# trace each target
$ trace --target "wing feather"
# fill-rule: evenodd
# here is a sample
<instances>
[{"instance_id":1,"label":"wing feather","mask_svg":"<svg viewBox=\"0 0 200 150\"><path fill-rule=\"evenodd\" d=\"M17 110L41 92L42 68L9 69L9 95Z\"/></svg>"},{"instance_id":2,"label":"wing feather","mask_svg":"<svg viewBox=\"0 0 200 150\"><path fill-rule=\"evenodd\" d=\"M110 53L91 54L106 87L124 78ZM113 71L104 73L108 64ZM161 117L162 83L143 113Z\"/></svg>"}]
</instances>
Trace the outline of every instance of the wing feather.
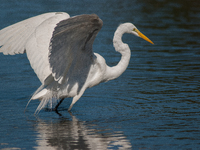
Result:
<instances>
[{"instance_id":1,"label":"wing feather","mask_svg":"<svg viewBox=\"0 0 200 150\"><path fill-rule=\"evenodd\" d=\"M69 18L69 14L62 12L54 12L52 13L48 13L33 17L17 23L0 30L0 52L3 52L4 54L8 54L12 55L26 52L31 65L38 77L42 83L44 82L45 78L51 74L50 67L48 59L49 46L50 40L52 36L54 28L55 28L56 24L62 20Z\"/></svg>"},{"instance_id":2,"label":"wing feather","mask_svg":"<svg viewBox=\"0 0 200 150\"><path fill-rule=\"evenodd\" d=\"M26 52L25 51L25 46L29 38L33 33L38 26L44 21L49 18L55 15L55 13L47 13L34 17L30 18L12 25L0 30L0 43L1 49L0 47L0 52L3 52L4 54L8 54L12 55L22 53ZM17 44L17 48L16 46Z\"/></svg>"},{"instance_id":3,"label":"wing feather","mask_svg":"<svg viewBox=\"0 0 200 150\"><path fill-rule=\"evenodd\" d=\"M49 46L50 40L52 36L54 28L55 28L56 24L62 20L69 18L69 15L66 13L54 13L54 16L51 17L42 22L35 30L33 34L30 37L25 47L26 47L27 56L30 62L31 66L34 70L41 82L44 83L44 80L52 73L50 69L49 60L48 61Z\"/></svg>"},{"instance_id":4,"label":"wing feather","mask_svg":"<svg viewBox=\"0 0 200 150\"><path fill-rule=\"evenodd\" d=\"M93 57L92 44L98 32L101 28L103 24L101 20L98 16L93 14L94 15L83 15L72 17L66 20L64 20L58 23L53 33L51 40L49 56L49 61L52 73L54 80L60 82L58 83L62 83L64 78L66 83L69 79L72 81L76 82L75 80L80 80L80 76L84 76L83 73L85 73L85 77L89 70L91 63L92 65Z\"/></svg>"}]
</instances>

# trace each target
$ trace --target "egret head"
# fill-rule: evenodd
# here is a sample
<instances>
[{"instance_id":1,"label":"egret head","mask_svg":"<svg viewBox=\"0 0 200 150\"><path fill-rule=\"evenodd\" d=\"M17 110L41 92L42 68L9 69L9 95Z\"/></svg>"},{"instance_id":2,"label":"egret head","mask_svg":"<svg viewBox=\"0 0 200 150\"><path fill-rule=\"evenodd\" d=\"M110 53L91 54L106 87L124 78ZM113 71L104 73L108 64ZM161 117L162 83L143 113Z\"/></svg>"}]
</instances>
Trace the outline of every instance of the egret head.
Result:
<instances>
[{"instance_id":1,"label":"egret head","mask_svg":"<svg viewBox=\"0 0 200 150\"><path fill-rule=\"evenodd\" d=\"M123 24L122 24L125 31L125 33L129 33L144 39L145 40L151 43L152 44L154 44L152 41L143 34L131 23L125 23Z\"/></svg>"}]
</instances>

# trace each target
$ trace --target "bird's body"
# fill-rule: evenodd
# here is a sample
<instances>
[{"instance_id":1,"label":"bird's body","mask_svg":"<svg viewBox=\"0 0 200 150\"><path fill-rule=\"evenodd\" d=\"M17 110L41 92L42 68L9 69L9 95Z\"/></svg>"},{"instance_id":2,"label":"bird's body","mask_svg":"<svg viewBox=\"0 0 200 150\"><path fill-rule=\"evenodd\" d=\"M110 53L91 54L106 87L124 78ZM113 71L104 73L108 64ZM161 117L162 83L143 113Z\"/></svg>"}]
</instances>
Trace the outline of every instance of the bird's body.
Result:
<instances>
[{"instance_id":1,"label":"bird's body","mask_svg":"<svg viewBox=\"0 0 200 150\"><path fill-rule=\"evenodd\" d=\"M52 103L54 100L61 99L61 103L65 97L74 97L68 110L71 110L72 107L82 95L86 89L94 86L100 83L114 79L120 76L126 69L130 59L131 53L128 45L122 42L121 38L124 33L130 33L139 36L152 43L149 39L139 32L133 24L129 23L121 24L116 31L113 40L113 44L116 50L122 54L121 60L116 66L112 67L107 66L105 59L100 55L94 52L93 54L92 45L97 34L100 30L103 24L102 20L96 14L88 15L82 15L71 17L66 13L61 12L47 13L23 21L10 26L1 30L0 31L0 52L12 55L26 52L31 65L40 80L42 84L29 100L38 99L42 100L36 111L38 112L49 103Z\"/></svg>"}]
</instances>

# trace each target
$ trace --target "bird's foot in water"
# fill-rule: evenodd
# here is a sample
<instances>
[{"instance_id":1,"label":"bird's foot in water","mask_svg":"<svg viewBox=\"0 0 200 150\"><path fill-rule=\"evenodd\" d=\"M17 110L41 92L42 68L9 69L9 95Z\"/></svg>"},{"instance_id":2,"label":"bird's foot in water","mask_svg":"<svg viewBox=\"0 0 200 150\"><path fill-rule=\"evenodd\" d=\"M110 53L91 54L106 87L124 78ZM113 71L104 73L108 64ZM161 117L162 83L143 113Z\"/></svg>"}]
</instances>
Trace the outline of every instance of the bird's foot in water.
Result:
<instances>
[{"instance_id":1,"label":"bird's foot in water","mask_svg":"<svg viewBox=\"0 0 200 150\"><path fill-rule=\"evenodd\" d=\"M58 111L55 107L53 110L60 116L62 116L62 114L58 112Z\"/></svg>"},{"instance_id":2,"label":"bird's foot in water","mask_svg":"<svg viewBox=\"0 0 200 150\"><path fill-rule=\"evenodd\" d=\"M45 111L50 112L54 111L55 112L60 116L62 116L62 114L58 112L58 109L56 108L51 109L53 108L45 108Z\"/></svg>"}]
</instances>

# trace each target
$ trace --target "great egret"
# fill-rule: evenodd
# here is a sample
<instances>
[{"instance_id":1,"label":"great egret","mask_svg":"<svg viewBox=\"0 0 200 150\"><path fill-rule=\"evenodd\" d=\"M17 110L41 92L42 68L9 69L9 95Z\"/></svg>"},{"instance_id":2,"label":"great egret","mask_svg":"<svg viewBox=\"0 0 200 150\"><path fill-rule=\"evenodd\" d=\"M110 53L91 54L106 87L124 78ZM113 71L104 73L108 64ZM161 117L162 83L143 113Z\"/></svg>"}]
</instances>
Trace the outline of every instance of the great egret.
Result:
<instances>
[{"instance_id":1,"label":"great egret","mask_svg":"<svg viewBox=\"0 0 200 150\"><path fill-rule=\"evenodd\" d=\"M31 100L40 99L41 101L35 112L37 113L48 104L60 100L54 109L56 112L58 107L65 98L70 97L74 97L68 111L70 111L73 106L79 99L87 88L90 88L100 83L114 79L120 76L126 69L129 63L131 52L128 45L122 42L122 35L125 33L129 33L140 37L153 44L153 42L144 35L131 23L120 24L114 34L113 43L115 50L122 54L121 59L117 65L113 67L109 67L102 56L94 52L93 54L92 45L97 34L100 30L103 24L102 20L96 14L89 15L85 14L71 17L67 13L61 12L55 12L51 13L47 13L34 17L25 20L0 30L0 52L6 55L8 54L12 55L26 53L32 67L42 84L32 96L27 105L28 105Z\"/></svg>"}]
</instances>

